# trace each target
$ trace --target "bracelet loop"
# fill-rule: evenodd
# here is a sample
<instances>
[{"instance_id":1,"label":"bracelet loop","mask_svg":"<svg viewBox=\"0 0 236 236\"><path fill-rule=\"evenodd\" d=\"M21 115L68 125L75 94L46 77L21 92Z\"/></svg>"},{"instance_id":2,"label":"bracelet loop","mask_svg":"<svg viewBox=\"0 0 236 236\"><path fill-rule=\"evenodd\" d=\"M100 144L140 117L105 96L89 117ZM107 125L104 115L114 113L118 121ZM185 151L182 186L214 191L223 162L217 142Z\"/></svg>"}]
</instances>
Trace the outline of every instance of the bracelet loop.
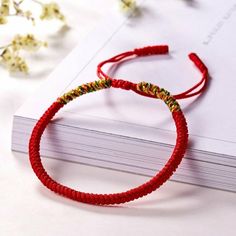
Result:
<instances>
[{"instance_id":1,"label":"bracelet loop","mask_svg":"<svg viewBox=\"0 0 236 236\"><path fill-rule=\"evenodd\" d=\"M170 178L180 163L183 157L187 147L188 137L188 131L186 121L178 103L175 99L168 91L161 89L157 86L149 83L143 82L136 84L126 81L116 81L107 79L105 80L100 80L84 84L66 93L55 101L43 115L36 124L32 132L29 144L29 155L32 168L39 179L46 187L56 193L73 200L85 203L97 205L101 205L120 204L134 200L144 196L154 191ZM72 189L57 182L50 177L43 166L40 155L40 141L45 129L54 116L64 105L78 97L79 97L87 93L94 92L99 90L111 88L120 88L126 90L129 88L135 91L139 91L148 95L151 95L163 100L169 108L172 114L173 119L175 123L177 134L175 147L170 158L161 170L151 179L147 182L139 186L125 192L109 194L100 194L86 193Z\"/></svg>"},{"instance_id":2,"label":"bracelet loop","mask_svg":"<svg viewBox=\"0 0 236 236\"><path fill-rule=\"evenodd\" d=\"M97 68L97 74L100 80L84 84L83 84L59 97L48 109L42 116L36 124L32 132L29 144L29 155L32 168L39 179L47 188L63 196L80 202L97 205L102 205L119 204L135 200L148 194L154 191L169 179L175 171L183 158L187 147L188 139L188 132L186 120L176 99L182 99L201 94L206 87L208 79L208 69L197 55L194 53L189 54L189 58L191 59L202 74L202 80L185 92L172 96L168 91L153 84L145 82L141 82L137 84L127 81L119 79L115 79L110 77L102 71L102 66L108 63L115 63L131 56L144 56L168 53L168 45L158 45L135 49L134 49L134 50L119 54L111 58L100 63ZM72 189L57 182L50 177L43 166L40 155L40 141L45 129L56 113L68 103L76 98L88 93L110 88L119 88L125 90L131 90L140 95L163 100L168 107L175 123L177 136L176 139L176 143L171 156L164 166L155 176L145 183L139 186L125 192L108 194L100 194L86 193ZM193 91L202 86L200 89L194 92Z\"/></svg>"}]
</instances>

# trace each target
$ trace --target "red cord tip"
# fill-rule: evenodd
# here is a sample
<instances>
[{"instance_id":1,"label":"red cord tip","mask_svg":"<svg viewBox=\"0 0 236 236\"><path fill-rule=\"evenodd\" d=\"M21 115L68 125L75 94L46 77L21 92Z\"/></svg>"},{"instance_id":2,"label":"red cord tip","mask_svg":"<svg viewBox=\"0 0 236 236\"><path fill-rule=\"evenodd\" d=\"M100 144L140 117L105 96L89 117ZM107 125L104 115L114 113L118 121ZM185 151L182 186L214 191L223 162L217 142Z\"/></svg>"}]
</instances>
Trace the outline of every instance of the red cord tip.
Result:
<instances>
[{"instance_id":1,"label":"red cord tip","mask_svg":"<svg viewBox=\"0 0 236 236\"><path fill-rule=\"evenodd\" d=\"M206 67L202 61L198 56L196 53L190 53L189 56L190 60L194 62L194 63L201 72L204 73L208 71L207 67Z\"/></svg>"},{"instance_id":2,"label":"red cord tip","mask_svg":"<svg viewBox=\"0 0 236 236\"><path fill-rule=\"evenodd\" d=\"M169 48L168 45L157 45L153 46L149 46L141 48L134 49L134 53L138 56L146 56L150 55L167 54L169 52Z\"/></svg>"}]
</instances>

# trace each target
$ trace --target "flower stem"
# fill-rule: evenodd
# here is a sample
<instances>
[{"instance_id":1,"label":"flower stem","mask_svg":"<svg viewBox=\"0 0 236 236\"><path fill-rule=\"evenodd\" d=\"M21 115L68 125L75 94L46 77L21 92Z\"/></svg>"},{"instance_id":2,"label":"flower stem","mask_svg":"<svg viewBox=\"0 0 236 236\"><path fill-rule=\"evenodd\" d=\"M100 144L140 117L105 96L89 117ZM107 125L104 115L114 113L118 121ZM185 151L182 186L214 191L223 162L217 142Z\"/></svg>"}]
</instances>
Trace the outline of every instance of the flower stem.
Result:
<instances>
[{"instance_id":1,"label":"flower stem","mask_svg":"<svg viewBox=\"0 0 236 236\"><path fill-rule=\"evenodd\" d=\"M126 2L125 0L121 0L121 1L126 7L130 7L130 3Z\"/></svg>"},{"instance_id":2,"label":"flower stem","mask_svg":"<svg viewBox=\"0 0 236 236\"><path fill-rule=\"evenodd\" d=\"M14 1L12 2L15 4L18 6L19 6L26 0L22 0L18 2Z\"/></svg>"},{"instance_id":3,"label":"flower stem","mask_svg":"<svg viewBox=\"0 0 236 236\"><path fill-rule=\"evenodd\" d=\"M8 48L9 47L13 45L11 44L7 44L9 45L0 46L0 50Z\"/></svg>"}]
</instances>

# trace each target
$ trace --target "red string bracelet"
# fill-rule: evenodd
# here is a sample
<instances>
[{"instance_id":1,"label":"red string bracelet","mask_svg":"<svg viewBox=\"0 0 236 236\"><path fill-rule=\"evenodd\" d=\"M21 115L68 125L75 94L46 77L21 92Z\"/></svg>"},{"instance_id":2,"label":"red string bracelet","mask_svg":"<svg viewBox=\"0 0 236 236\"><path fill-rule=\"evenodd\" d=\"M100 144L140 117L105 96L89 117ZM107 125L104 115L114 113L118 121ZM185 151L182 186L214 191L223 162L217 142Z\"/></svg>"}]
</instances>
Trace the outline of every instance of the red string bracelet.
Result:
<instances>
[{"instance_id":1,"label":"red string bracelet","mask_svg":"<svg viewBox=\"0 0 236 236\"><path fill-rule=\"evenodd\" d=\"M141 48L134 49L134 50L119 54L113 57L98 64L97 69L97 76L101 79L110 79L114 81L113 84L117 83L117 84L123 80L118 80L114 78L109 77L106 73L103 72L102 68L105 64L110 63L115 63L132 57L136 57L154 55L166 54L170 51L167 45L156 45L154 46L149 46ZM207 68L198 56L194 53L190 53L189 56L190 60L195 64L202 74L202 79L195 85L191 88L184 92L173 96L176 99L183 99L195 96L196 95L200 94L205 90L208 80L209 76L208 75L208 70ZM155 96L148 94L146 94L137 90L134 91L139 94L145 96L152 97L154 98ZM202 86L198 91L192 92L195 90L200 87L201 85Z\"/></svg>"},{"instance_id":2,"label":"red string bracelet","mask_svg":"<svg viewBox=\"0 0 236 236\"><path fill-rule=\"evenodd\" d=\"M144 196L154 191L170 178L180 163L183 157L187 147L188 135L187 123L179 105L174 96L171 96L169 92L155 85L146 82L142 82L137 84L127 81L121 80L117 80L106 77L107 78L81 85L60 97L49 107L36 124L32 132L29 144L29 155L32 168L39 179L45 186L56 193L73 200L85 203L97 205L101 205L120 204L134 200ZM87 93L94 92L99 90L111 88L111 87L134 91L139 94L163 100L168 107L172 114L173 119L175 123L177 135L176 140L176 144L170 158L161 170L152 178L147 182L139 186L125 192L109 194L100 194L86 193L72 189L57 182L50 177L42 165L40 154L40 141L44 131L49 123L57 112L67 103ZM120 54L116 59L122 58L127 54ZM142 54L142 49L137 49L136 53ZM199 63L201 62L199 58Z\"/></svg>"}]
</instances>

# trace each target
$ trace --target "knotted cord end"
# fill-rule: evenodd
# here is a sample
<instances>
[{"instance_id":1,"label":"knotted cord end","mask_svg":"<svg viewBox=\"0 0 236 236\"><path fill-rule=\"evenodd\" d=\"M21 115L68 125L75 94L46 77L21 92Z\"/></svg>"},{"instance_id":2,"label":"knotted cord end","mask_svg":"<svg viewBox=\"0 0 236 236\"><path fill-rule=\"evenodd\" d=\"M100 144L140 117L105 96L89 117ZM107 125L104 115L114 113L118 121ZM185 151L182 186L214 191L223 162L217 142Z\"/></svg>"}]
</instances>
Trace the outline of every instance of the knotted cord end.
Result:
<instances>
[{"instance_id":1,"label":"knotted cord end","mask_svg":"<svg viewBox=\"0 0 236 236\"><path fill-rule=\"evenodd\" d=\"M202 73L206 73L208 70L206 66L205 66L203 62L198 56L196 53L190 53L189 56L190 60L194 62L194 63L197 67Z\"/></svg>"},{"instance_id":2,"label":"knotted cord end","mask_svg":"<svg viewBox=\"0 0 236 236\"><path fill-rule=\"evenodd\" d=\"M149 46L141 48L134 49L134 54L136 54L138 56L143 56L154 55L163 54L167 54L169 51L168 45L156 45L154 46Z\"/></svg>"},{"instance_id":3,"label":"knotted cord end","mask_svg":"<svg viewBox=\"0 0 236 236\"><path fill-rule=\"evenodd\" d=\"M119 79L112 79L111 86L115 88L120 88L125 90L129 90L134 88L136 85L137 84L132 83L132 82Z\"/></svg>"}]
</instances>

